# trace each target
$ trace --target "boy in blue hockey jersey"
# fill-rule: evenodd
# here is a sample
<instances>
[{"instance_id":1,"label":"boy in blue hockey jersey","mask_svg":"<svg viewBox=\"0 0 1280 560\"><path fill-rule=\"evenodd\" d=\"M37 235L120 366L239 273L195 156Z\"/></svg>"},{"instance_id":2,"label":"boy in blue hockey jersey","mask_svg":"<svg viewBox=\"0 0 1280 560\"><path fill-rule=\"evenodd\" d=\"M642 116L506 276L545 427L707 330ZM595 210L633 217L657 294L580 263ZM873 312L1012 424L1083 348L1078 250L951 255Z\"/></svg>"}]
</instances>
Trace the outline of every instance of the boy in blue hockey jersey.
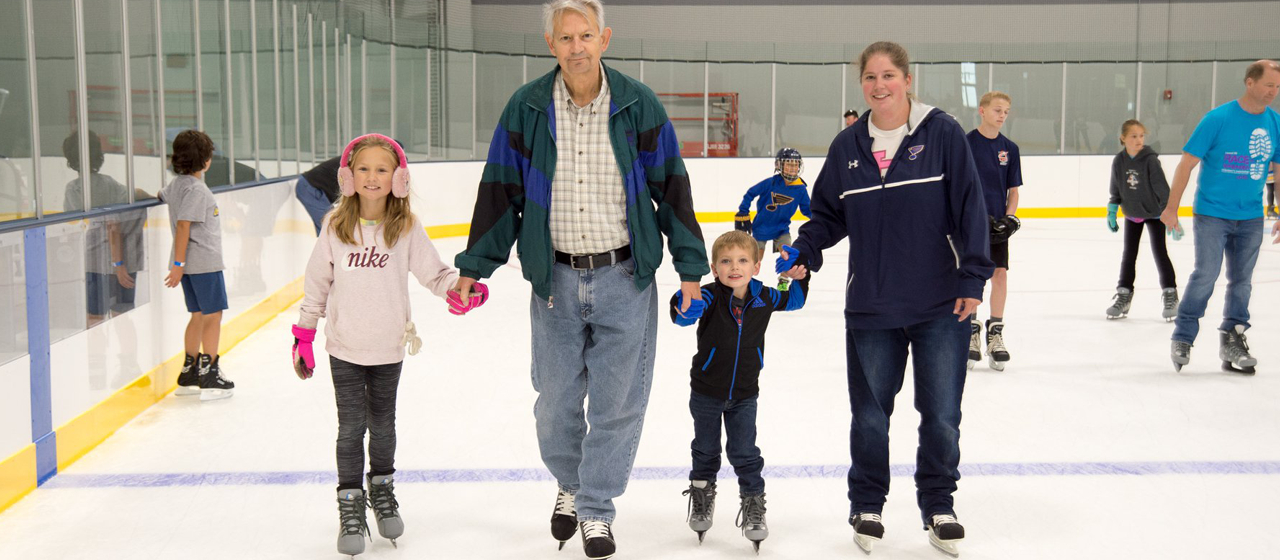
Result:
<instances>
[{"instance_id":1,"label":"boy in blue hockey jersey","mask_svg":"<svg viewBox=\"0 0 1280 560\"><path fill-rule=\"evenodd\" d=\"M775 160L775 174L751 187L744 196L735 219L735 228L752 234L763 254L769 241L773 241L773 253L779 253L781 246L790 244L792 239L789 228L792 218L798 209L804 216L811 217L809 196L806 183L799 176L803 168L801 153L792 148L785 147L777 152ZM748 212L752 201L758 198L756 214L753 222ZM778 290L786 291L787 279L779 278Z\"/></svg>"},{"instance_id":2,"label":"boy in blue hockey jersey","mask_svg":"<svg viewBox=\"0 0 1280 560\"><path fill-rule=\"evenodd\" d=\"M800 310L808 294L809 275L804 275L793 289L783 292L763 286L754 276L759 273L762 251L750 235L740 231L730 231L717 238L712 247L712 271L716 281L701 286L702 300L694 300L687 311L681 313L681 292L671 298L671 318L679 326L697 325L697 352L692 360L690 410L694 423L695 437L691 444L693 467L690 473L688 523L701 539L712 524L717 474L720 468L722 420L726 431L725 451L738 478L741 502L737 524L757 548L768 535L765 513L763 460L756 444L756 413L766 331L773 312Z\"/></svg>"}]
</instances>

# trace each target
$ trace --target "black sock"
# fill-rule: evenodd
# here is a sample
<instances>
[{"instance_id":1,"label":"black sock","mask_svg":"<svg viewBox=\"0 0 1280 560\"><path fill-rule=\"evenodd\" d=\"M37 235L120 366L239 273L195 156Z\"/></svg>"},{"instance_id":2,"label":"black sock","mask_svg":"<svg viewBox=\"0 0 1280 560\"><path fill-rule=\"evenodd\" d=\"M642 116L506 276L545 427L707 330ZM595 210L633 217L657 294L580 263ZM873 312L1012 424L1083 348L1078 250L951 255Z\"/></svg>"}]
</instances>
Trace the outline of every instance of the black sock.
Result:
<instances>
[{"instance_id":1,"label":"black sock","mask_svg":"<svg viewBox=\"0 0 1280 560\"><path fill-rule=\"evenodd\" d=\"M996 322L1003 322L1003 318L1002 317L998 317L992 316L987 322L987 326L990 326L991 323Z\"/></svg>"}]
</instances>

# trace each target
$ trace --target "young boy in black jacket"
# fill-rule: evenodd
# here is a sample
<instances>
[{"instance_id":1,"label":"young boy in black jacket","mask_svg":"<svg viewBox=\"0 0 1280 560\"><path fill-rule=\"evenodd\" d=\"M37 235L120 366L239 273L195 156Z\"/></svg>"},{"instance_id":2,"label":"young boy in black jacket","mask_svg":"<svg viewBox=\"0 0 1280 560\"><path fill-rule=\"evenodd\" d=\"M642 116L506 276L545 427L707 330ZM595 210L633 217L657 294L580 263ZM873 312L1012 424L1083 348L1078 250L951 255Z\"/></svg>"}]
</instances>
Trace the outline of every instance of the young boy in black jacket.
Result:
<instances>
[{"instance_id":1,"label":"young boy in black jacket","mask_svg":"<svg viewBox=\"0 0 1280 560\"><path fill-rule=\"evenodd\" d=\"M697 325L698 350L692 361L690 409L694 421L695 437L691 445L693 465L690 475L688 523L701 540L712 525L717 474L720 468L720 427L722 419L727 432L726 453L738 477L741 501L737 524L758 551L759 543L768 536L762 472L763 462L759 448L755 445L758 380L763 364L765 332L774 311L793 311L803 307L808 292L809 276L805 275L784 292L767 287L753 277L759 273L762 251L751 235L741 231L731 231L718 237L712 248L712 271L717 281L701 286L702 302L695 301L685 313L680 313L681 295L678 291L671 299L671 318L677 324L683 326Z\"/></svg>"}]
</instances>

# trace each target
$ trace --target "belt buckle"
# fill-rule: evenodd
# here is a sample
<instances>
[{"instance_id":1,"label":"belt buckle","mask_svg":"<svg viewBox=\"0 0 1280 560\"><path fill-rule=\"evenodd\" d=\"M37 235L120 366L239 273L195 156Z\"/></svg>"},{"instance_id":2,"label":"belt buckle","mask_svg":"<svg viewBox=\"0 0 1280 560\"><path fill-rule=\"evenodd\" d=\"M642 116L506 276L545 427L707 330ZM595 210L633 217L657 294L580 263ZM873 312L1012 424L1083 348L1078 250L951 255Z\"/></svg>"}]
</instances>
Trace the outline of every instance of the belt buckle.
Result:
<instances>
[{"instance_id":1,"label":"belt buckle","mask_svg":"<svg viewBox=\"0 0 1280 560\"><path fill-rule=\"evenodd\" d=\"M595 255L584 255L578 256L570 255L570 265L572 270L589 270L593 269L593 259ZM579 259L586 259L586 266L579 266Z\"/></svg>"}]
</instances>

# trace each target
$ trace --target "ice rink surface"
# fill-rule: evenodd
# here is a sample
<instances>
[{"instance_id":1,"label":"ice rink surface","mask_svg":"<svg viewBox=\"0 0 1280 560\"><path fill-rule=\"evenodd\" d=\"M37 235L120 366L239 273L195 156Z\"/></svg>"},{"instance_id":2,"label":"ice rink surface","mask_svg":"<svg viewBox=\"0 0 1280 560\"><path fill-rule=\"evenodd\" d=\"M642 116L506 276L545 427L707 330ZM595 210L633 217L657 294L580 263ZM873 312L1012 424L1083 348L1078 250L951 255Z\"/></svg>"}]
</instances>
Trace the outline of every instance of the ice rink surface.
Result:
<instances>
[{"instance_id":1,"label":"ice rink surface","mask_svg":"<svg viewBox=\"0 0 1280 560\"><path fill-rule=\"evenodd\" d=\"M969 537L960 545L962 559L1274 558L1275 507L1280 498L1280 247L1266 237L1253 280L1251 345L1260 372L1251 378L1219 371L1217 331L1226 279L1220 279L1188 367L1175 374L1168 357L1171 324L1160 319L1160 292L1147 244L1140 251L1135 299L1128 319L1104 320L1118 274L1122 240L1098 219L1029 219L1012 241L1006 340L1013 359L1003 374L980 365L968 375L962 429L962 474L955 506ZM311 381L298 381L287 362L295 305L223 357L224 373L238 384L234 398L211 402L169 396L0 516L0 559L336 559L335 405L322 341L317 340L318 369ZM463 318L449 315L445 303L412 285L414 316L425 350L407 359L399 393L397 491L407 529L397 548L376 536L361 559L584 559L577 537L559 552L547 529L556 490L538 455L532 412L535 395L529 379L529 287L512 262L487 281L493 293L488 305ZM760 558L862 558L847 521L848 420L842 314L847 244L830 249L805 309L773 318L761 386L758 443L765 457L770 536L761 547ZM753 558L749 543L734 526L737 500L733 475L722 471L715 523L702 546L685 524L689 450L688 375L695 330L672 325L662 309L652 394L631 485L617 503L618 559ZM871 558L945 559L928 544L915 503L912 479L917 421L909 380L898 397L892 432L893 487L885 510L886 535ZM1193 267L1191 234L1169 245L1181 292ZM662 303L677 287L677 277L666 263L657 278ZM439 240L440 253L452 255L463 247L464 238ZM708 243L729 224L708 224L704 231Z\"/></svg>"}]
</instances>

